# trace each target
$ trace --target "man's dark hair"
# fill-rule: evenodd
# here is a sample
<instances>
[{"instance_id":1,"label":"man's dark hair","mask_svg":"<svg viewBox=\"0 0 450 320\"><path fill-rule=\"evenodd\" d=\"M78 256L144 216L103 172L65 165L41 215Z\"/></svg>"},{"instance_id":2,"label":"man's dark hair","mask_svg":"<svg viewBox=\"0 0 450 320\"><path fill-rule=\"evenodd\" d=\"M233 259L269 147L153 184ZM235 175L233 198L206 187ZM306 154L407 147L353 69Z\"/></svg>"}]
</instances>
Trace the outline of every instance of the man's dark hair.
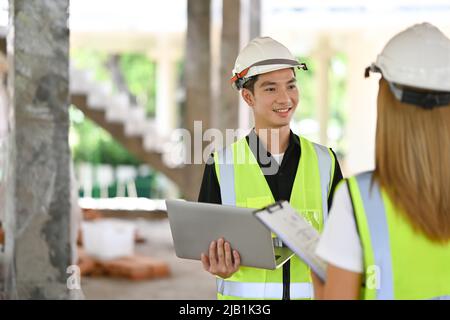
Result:
<instances>
[{"instance_id":1,"label":"man's dark hair","mask_svg":"<svg viewBox=\"0 0 450 320\"><path fill-rule=\"evenodd\" d=\"M247 89L248 90L253 94L254 94L254 86L258 78L258 75L255 75L247 80L243 85L243 89Z\"/></svg>"},{"instance_id":2,"label":"man's dark hair","mask_svg":"<svg viewBox=\"0 0 450 320\"><path fill-rule=\"evenodd\" d=\"M253 94L254 94L254 86L257 80L259 75L255 75L255 76L249 78L243 85L243 89L247 89L248 90ZM295 68L290 68L294 74L295 77L296 71L295 73Z\"/></svg>"}]
</instances>

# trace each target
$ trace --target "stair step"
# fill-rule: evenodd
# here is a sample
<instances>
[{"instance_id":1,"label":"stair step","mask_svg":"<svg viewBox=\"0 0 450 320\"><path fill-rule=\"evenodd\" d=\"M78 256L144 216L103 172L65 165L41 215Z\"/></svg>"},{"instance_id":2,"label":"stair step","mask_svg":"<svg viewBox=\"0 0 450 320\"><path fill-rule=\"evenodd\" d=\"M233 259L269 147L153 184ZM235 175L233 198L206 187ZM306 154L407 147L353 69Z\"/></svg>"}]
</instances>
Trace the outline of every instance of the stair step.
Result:
<instances>
[{"instance_id":1,"label":"stair step","mask_svg":"<svg viewBox=\"0 0 450 320\"><path fill-rule=\"evenodd\" d=\"M146 133L143 137L143 139L144 149L149 152L154 152L161 153L164 151L164 147L165 141L164 141L158 136L156 132L152 134Z\"/></svg>"},{"instance_id":2,"label":"stair step","mask_svg":"<svg viewBox=\"0 0 450 320\"><path fill-rule=\"evenodd\" d=\"M144 108L139 106L132 106L129 111L130 111L128 116L125 120L125 134L128 136L141 136L145 133L146 121L146 112Z\"/></svg>"},{"instance_id":3,"label":"stair step","mask_svg":"<svg viewBox=\"0 0 450 320\"><path fill-rule=\"evenodd\" d=\"M162 160L168 166L174 168L182 166L184 162L182 149L170 140L170 135L161 133L162 128L158 128L156 120L147 118L145 109L142 106L130 105L129 95L125 92L113 92L111 83L100 83L94 79L94 73L89 70L83 70L70 65L70 94L86 95L87 99L87 107L94 110L105 110L105 117L107 122L123 124L125 135L129 137L142 136L143 147L146 152L162 154Z\"/></svg>"},{"instance_id":4,"label":"stair step","mask_svg":"<svg viewBox=\"0 0 450 320\"><path fill-rule=\"evenodd\" d=\"M106 109L106 119L111 122L119 122L124 123L124 121L128 116L130 110L129 103L128 95L125 93L117 93L108 99L108 106Z\"/></svg>"},{"instance_id":5,"label":"stair step","mask_svg":"<svg viewBox=\"0 0 450 320\"><path fill-rule=\"evenodd\" d=\"M78 69L71 65L70 68L70 80L69 85L71 94L88 94L93 83L93 79L94 77L92 72L84 70Z\"/></svg>"},{"instance_id":6,"label":"stair step","mask_svg":"<svg viewBox=\"0 0 450 320\"><path fill-rule=\"evenodd\" d=\"M113 95L112 88L111 84L107 83L92 83L91 87L89 91L87 102L89 108L97 110L103 110L108 109L111 95Z\"/></svg>"},{"instance_id":7,"label":"stair step","mask_svg":"<svg viewBox=\"0 0 450 320\"><path fill-rule=\"evenodd\" d=\"M165 165L166 165L171 168L177 168L182 167L186 164L185 161L186 154L185 147L182 143L169 142L167 143L166 143L164 152L162 152L162 159Z\"/></svg>"}]
</instances>

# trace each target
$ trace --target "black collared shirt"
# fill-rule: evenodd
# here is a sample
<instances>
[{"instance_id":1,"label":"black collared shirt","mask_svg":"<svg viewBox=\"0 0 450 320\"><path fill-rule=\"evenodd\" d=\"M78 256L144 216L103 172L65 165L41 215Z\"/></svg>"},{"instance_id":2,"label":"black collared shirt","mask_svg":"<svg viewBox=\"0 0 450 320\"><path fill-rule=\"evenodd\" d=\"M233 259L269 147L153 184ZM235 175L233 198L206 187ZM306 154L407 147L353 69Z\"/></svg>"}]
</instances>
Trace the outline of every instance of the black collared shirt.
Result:
<instances>
[{"instance_id":1,"label":"black collared shirt","mask_svg":"<svg viewBox=\"0 0 450 320\"><path fill-rule=\"evenodd\" d=\"M276 174L270 174L264 175L269 186L275 201L286 200L289 202L301 154L300 138L291 131L288 146L284 154L279 170L276 171ZM205 167L203 178L198 200L200 202L222 204L221 198L220 187L216 173L213 159L209 159ZM331 208L334 191L338 182L342 179L342 175L338 161L336 160L333 181L328 200L328 208ZM258 151L262 150L266 152L268 157L271 157L270 153L266 151L264 147L256 136L258 149L256 150L250 143L249 145L263 172L265 165L261 163ZM253 130L246 138L248 143L251 135L256 135ZM332 151L336 159L336 155Z\"/></svg>"}]
</instances>

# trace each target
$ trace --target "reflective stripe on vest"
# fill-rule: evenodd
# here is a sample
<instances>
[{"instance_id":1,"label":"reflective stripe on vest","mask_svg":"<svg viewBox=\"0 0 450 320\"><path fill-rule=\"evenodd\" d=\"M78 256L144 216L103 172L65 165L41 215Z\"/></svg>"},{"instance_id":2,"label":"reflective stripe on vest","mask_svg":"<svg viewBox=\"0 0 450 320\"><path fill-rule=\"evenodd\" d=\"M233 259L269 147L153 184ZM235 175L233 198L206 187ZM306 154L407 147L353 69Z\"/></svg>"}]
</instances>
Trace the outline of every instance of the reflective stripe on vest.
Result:
<instances>
[{"instance_id":1,"label":"reflective stripe on vest","mask_svg":"<svg viewBox=\"0 0 450 320\"><path fill-rule=\"evenodd\" d=\"M283 293L283 283L256 283L229 281L219 278L216 279L217 288L217 292L222 295L229 296L252 299L282 299ZM313 297L313 289L311 283L290 283L290 299L309 299Z\"/></svg>"},{"instance_id":2,"label":"reflective stripe on vest","mask_svg":"<svg viewBox=\"0 0 450 320\"><path fill-rule=\"evenodd\" d=\"M218 152L219 164L220 168L219 172L220 176L220 188L222 204L236 206L235 182L234 177L233 154L231 147L226 147Z\"/></svg>"},{"instance_id":3,"label":"reflective stripe on vest","mask_svg":"<svg viewBox=\"0 0 450 320\"><path fill-rule=\"evenodd\" d=\"M222 204L236 206L236 200L234 176L233 159L232 147L230 146L218 151L220 182L220 188ZM313 145L317 155L321 183L322 199L323 220L326 221L328 214L328 196L331 182L332 170L332 160L328 148L314 143Z\"/></svg>"},{"instance_id":4,"label":"reflective stripe on vest","mask_svg":"<svg viewBox=\"0 0 450 320\"><path fill-rule=\"evenodd\" d=\"M450 296L442 296L438 297L435 297L429 300L450 300Z\"/></svg>"},{"instance_id":5,"label":"reflective stripe on vest","mask_svg":"<svg viewBox=\"0 0 450 320\"><path fill-rule=\"evenodd\" d=\"M331 180L332 174L332 160L328 148L318 144L313 143L313 145L317 155L321 185L322 197L322 204L323 220L325 224L328 216L328 198L330 186L332 182Z\"/></svg>"},{"instance_id":6,"label":"reflective stripe on vest","mask_svg":"<svg viewBox=\"0 0 450 320\"><path fill-rule=\"evenodd\" d=\"M392 264L390 245L389 242L389 233L384 204L381 196L381 192L377 182L372 182L372 172L368 172L357 176L356 178L366 214L370 237L373 249L374 259L375 266L378 268L380 282L376 291L376 295L377 299L388 300L394 299Z\"/></svg>"}]
</instances>

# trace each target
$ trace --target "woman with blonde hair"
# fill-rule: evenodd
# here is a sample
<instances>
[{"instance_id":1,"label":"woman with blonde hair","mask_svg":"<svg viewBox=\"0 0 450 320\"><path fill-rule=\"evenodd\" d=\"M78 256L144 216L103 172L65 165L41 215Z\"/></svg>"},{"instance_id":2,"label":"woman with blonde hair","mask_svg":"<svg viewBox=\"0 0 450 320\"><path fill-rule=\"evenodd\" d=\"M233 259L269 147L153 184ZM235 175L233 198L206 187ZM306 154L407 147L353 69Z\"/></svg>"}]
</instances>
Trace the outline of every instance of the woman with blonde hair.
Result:
<instances>
[{"instance_id":1,"label":"woman with blonde hair","mask_svg":"<svg viewBox=\"0 0 450 320\"><path fill-rule=\"evenodd\" d=\"M425 22L409 28L393 37L387 44L377 59L366 71L367 77L370 71L381 73L377 103L378 109L375 171L363 173L345 180L337 189L330 216L317 249L317 254L328 263L326 282L322 282L313 274L315 298L325 299L450 299L450 40L437 28Z\"/></svg>"}]
</instances>

